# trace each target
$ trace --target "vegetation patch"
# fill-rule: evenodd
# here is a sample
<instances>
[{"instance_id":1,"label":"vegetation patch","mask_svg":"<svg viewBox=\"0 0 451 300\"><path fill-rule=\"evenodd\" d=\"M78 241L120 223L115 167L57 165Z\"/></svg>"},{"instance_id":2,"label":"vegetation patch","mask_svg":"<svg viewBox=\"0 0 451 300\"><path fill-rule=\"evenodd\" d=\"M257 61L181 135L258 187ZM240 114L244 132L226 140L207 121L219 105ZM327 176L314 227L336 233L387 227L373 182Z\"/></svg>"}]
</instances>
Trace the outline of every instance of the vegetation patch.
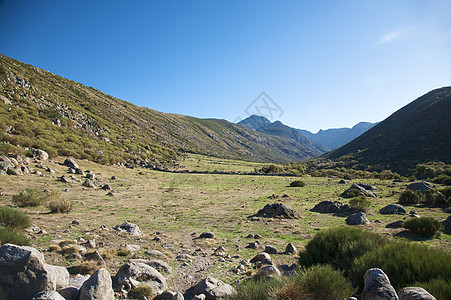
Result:
<instances>
[{"instance_id":1,"label":"vegetation patch","mask_svg":"<svg viewBox=\"0 0 451 300\"><path fill-rule=\"evenodd\" d=\"M31 244L28 238L23 235L22 233L15 231L10 228L6 227L7 228L0 228L0 241L1 245L3 245L7 243L9 243L21 246L28 246Z\"/></svg>"},{"instance_id":2,"label":"vegetation patch","mask_svg":"<svg viewBox=\"0 0 451 300\"><path fill-rule=\"evenodd\" d=\"M403 222L403 228L407 229L416 234L427 235L432 235L436 234L443 229L441 222L431 217L422 217L418 218L410 218Z\"/></svg>"},{"instance_id":3,"label":"vegetation patch","mask_svg":"<svg viewBox=\"0 0 451 300\"><path fill-rule=\"evenodd\" d=\"M21 211L20 210L8 207L4 206L6 207L0 207L0 225L11 228L12 229L23 229L31 226L31 223L29 218L28 215Z\"/></svg>"},{"instance_id":4,"label":"vegetation patch","mask_svg":"<svg viewBox=\"0 0 451 300\"><path fill-rule=\"evenodd\" d=\"M12 196L12 202L19 207L33 207L42 205L47 199L47 196L42 192L36 189L28 188L23 191L19 192L19 193Z\"/></svg>"}]
</instances>

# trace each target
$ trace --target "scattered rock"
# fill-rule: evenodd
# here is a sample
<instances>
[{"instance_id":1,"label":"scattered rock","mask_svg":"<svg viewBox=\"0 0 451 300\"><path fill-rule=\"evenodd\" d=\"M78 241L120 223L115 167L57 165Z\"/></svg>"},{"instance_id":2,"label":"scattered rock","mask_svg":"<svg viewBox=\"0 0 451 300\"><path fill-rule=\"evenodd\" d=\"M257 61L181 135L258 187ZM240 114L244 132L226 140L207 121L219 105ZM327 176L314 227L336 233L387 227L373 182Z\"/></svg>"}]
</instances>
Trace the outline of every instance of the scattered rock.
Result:
<instances>
[{"instance_id":1,"label":"scattered rock","mask_svg":"<svg viewBox=\"0 0 451 300\"><path fill-rule=\"evenodd\" d=\"M137 224L126 222L122 224L114 226L113 229L120 232L123 231L130 233L132 235L143 235L138 226Z\"/></svg>"},{"instance_id":2,"label":"scattered rock","mask_svg":"<svg viewBox=\"0 0 451 300\"><path fill-rule=\"evenodd\" d=\"M418 182L410 184L405 188L408 190L417 191L417 190L424 194L425 193L430 189L432 189L431 185L427 182L423 181L422 182Z\"/></svg>"},{"instance_id":3,"label":"scattered rock","mask_svg":"<svg viewBox=\"0 0 451 300\"><path fill-rule=\"evenodd\" d=\"M226 298L226 297L236 293L235 289L230 285L211 277L207 277L207 278L201 281L195 286L193 287L192 292L193 295L197 295L204 294L207 300L213 300L222 298Z\"/></svg>"},{"instance_id":4,"label":"scattered rock","mask_svg":"<svg viewBox=\"0 0 451 300\"><path fill-rule=\"evenodd\" d=\"M287 245L285 249L285 252L283 253L288 254L296 254L297 252L297 250L295 246L291 243L287 244Z\"/></svg>"},{"instance_id":5,"label":"scattered rock","mask_svg":"<svg viewBox=\"0 0 451 300\"><path fill-rule=\"evenodd\" d=\"M403 222L401 219L400 221L396 221L388 224L385 226L386 228L395 229L402 228Z\"/></svg>"},{"instance_id":6,"label":"scattered rock","mask_svg":"<svg viewBox=\"0 0 451 300\"><path fill-rule=\"evenodd\" d=\"M83 183L82 185L89 188L96 188L96 186L95 182L91 179L86 179Z\"/></svg>"},{"instance_id":7,"label":"scattered rock","mask_svg":"<svg viewBox=\"0 0 451 300\"><path fill-rule=\"evenodd\" d=\"M340 197L347 198L351 198L354 196L349 194L349 192L352 190L358 190L360 193L360 195L364 195L362 196L377 198L377 195L373 192L374 188L373 186L365 184L359 183L360 184L353 183L350 188L344 191L340 196Z\"/></svg>"},{"instance_id":8,"label":"scattered rock","mask_svg":"<svg viewBox=\"0 0 451 300\"><path fill-rule=\"evenodd\" d=\"M7 174L9 175L13 175L17 176L19 175L23 175L23 172L21 168L19 167L15 167L15 166L13 167L8 167L6 171Z\"/></svg>"},{"instance_id":9,"label":"scattered rock","mask_svg":"<svg viewBox=\"0 0 451 300\"><path fill-rule=\"evenodd\" d=\"M36 149L32 148L31 150L34 158L38 160L47 160L49 157L48 153L45 151L40 149Z\"/></svg>"},{"instance_id":10,"label":"scattered rock","mask_svg":"<svg viewBox=\"0 0 451 300\"><path fill-rule=\"evenodd\" d=\"M404 215L406 214L406 210L405 209L402 205L398 204L390 204L380 209L380 213L383 214L395 214Z\"/></svg>"},{"instance_id":11,"label":"scattered rock","mask_svg":"<svg viewBox=\"0 0 451 300\"><path fill-rule=\"evenodd\" d=\"M11 100L10 100L4 96L2 95L0 95L0 102L1 100L4 104L9 105L13 104L12 103Z\"/></svg>"},{"instance_id":12,"label":"scattered rock","mask_svg":"<svg viewBox=\"0 0 451 300\"><path fill-rule=\"evenodd\" d=\"M67 300L58 292L53 290L51 291L43 291L38 293L33 296L32 300Z\"/></svg>"},{"instance_id":13,"label":"scattered rock","mask_svg":"<svg viewBox=\"0 0 451 300\"><path fill-rule=\"evenodd\" d=\"M346 220L346 224L349 225L362 225L369 224L369 222L367 218L365 213L361 212L350 215Z\"/></svg>"},{"instance_id":14,"label":"scattered rock","mask_svg":"<svg viewBox=\"0 0 451 300\"><path fill-rule=\"evenodd\" d=\"M255 240L256 239L259 239L263 237L261 235L257 233L257 234L254 235Z\"/></svg>"},{"instance_id":15,"label":"scattered rock","mask_svg":"<svg viewBox=\"0 0 451 300\"><path fill-rule=\"evenodd\" d=\"M111 190L111 188L108 184L104 184L101 188L101 189L106 190Z\"/></svg>"},{"instance_id":16,"label":"scattered rock","mask_svg":"<svg viewBox=\"0 0 451 300\"><path fill-rule=\"evenodd\" d=\"M275 246L267 245L266 244L264 252L268 253L269 254L276 254L278 253L278 249Z\"/></svg>"},{"instance_id":17,"label":"scattered rock","mask_svg":"<svg viewBox=\"0 0 451 300\"><path fill-rule=\"evenodd\" d=\"M78 169L79 167L77 163L73 157L71 157L67 158L64 162L63 165L73 169Z\"/></svg>"},{"instance_id":18,"label":"scattered rock","mask_svg":"<svg viewBox=\"0 0 451 300\"><path fill-rule=\"evenodd\" d=\"M254 249L255 249L259 248L261 244L259 243L261 242L255 241L250 243L246 246L245 247L245 248Z\"/></svg>"},{"instance_id":19,"label":"scattered rock","mask_svg":"<svg viewBox=\"0 0 451 300\"><path fill-rule=\"evenodd\" d=\"M4 155L0 155L0 170L6 171L11 167L15 167L15 166L11 161L9 158Z\"/></svg>"},{"instance_id":20,"label":"scattered rock","mask_svg":"<svg viewBox=\"0 0 451 300\"><path fill-rule=\"evenodd\" d=\"M154 299L163 300L184 300L184 295L178 292L169 291L165 291L159 295Z\"/></svg>"},{"instance_id":21,"label":"scattered rock","mask_svg":"<svg viewBox=\"0 0 451 300\"><path fill-rule=\"evenodd\" d=\"M261 267L258 271L258 272L256 276L259 278L271 277L276 276L281 276L281 272L280 271L276 266L272 265L268 265Z\"/></svg>"},{"instance_id":22,"label":"scattered rock","mask_svg":"<svg viewBox=\"0 0 451 300\"><path fill-rule=\"evenodd\" d=\"M342 184L347 184L347 182L343 179L342 179L337 183Z\"/></svg>"},{"instance_id":23,"label":"scattered rock","mask_svg":"<svg viewBox=\"0 0 451 300\"><path fill-rule=\"evenodd\" d=\"M214 238L215 236L215 234L213 232L209 231L205 232L202 232L199 236L198 238L200 239L207 238Z\"/></svg>"},{"instance_id":24,"label":"scattered rock","mask_svg":"<svg viewBox=\"0 0 451 300\"><path fill-rule=\"evenodd\" d=\"M449 234L451 234L451 216L448 216L448 218L442 222L442 224L444 228L444 233Z\"/></svg>"},{"instance_id":25,"label":"scattered rock","mask_svg":"<svg viewBox=\"0 0 451 300\"><path fill-rule=\"evenodd\" d=\"M399 300L436 300L436 298L427 291L424 289L420 287L406 287L399 292Z\"/></svg>"},{"instance_id":26,"label":"scattered rock","mask_svg":"<svg viewBox=\"0 0 451 300\"><path fill-rule=\"evenodd\" d=\"M79 296L79 288L77 288L73 286L69 286L69 287L58 289L57 292L66 300L78 300Z\"/></svg>"},{"instance_id":27,"label":"scattered rock","mask_svg":"<svg viewBox=\"0 0 451 300\"><path fill-rule=\"evenodd\" d=\"M221 246L218 247L218 248L214 250L214 255L219 256L225 256L227 253L227 251L225 247Z\"/></svg>"},{"instance_id":28,"label":"scattered rock","mask_svg":"<svg viewBox=\"0 0 451 300\"><path fill-rule=\"evenodd\" d=\"M172 269L165 261L157 259L131 259L130 262L142 263L152 267L159 271L162 271L167 273L170 274L172 273Z\"/></svg>"},{"instance_id":29,"label":"scattered rock","mask_svg":"<svg viewBox=\"0 0 451 300\"><path fill-rule=\"evenodd\" d=\"M264 252L262 252L253 257L250 261L250 263L254 263L253 264L257 263L268 264L272 264L272 260L270 255L268 253Z\"/></svg>"},{"instance_id":30,"label":"scattered rock","mask_svg":"<svg viewBox=\"0 0 451 300\"><path fill-rule=\"evenodd\" d=\"M166 255L160 251L156 250L148 250L150 251L146 251L143 253L150 256L161 257L166 257Z\"/></svg>"},{"instance_id":31,"label":"scattered rock","mask_svg":"<svg viewBox=\"0 0 451 300\"><path fill-rule=\"evenodd\" d=\"M272 204L268 204L262 209L257 212L257 216L261 216L270 218L274 218L278 217L281 218L296 219L301 218L301 217L300 213L289 206L285 204L279 203L274 203Z\"/></svg>"},{"instance_id":32,"label":"scattered rock","mask_svg":"<svg viewBox=\"0 0 451 300\"><path fill-rule=\"evenodd\" d=\"M93 299L106 300L115 300L111 277L108 271L104 268L100 268L91 275L89 279L84 282L81 287L79 293L79 300L89 300Z\"/></svg>"},{"instance_id":33,"label":"scattered rock","mask_svg":"<svg viewBox=\"0 0 451 300\"><path fill-rule=\"evenodd\" d=\"M367 270L364 276L364 280L365 284L362 293L362 299L365 300L380 300L399 300L395 290L390 283L389 279L385 273L381 269L377 268L373 268L368 270Z\"/></svg>"},{"instance_id":34,"label":"scattered rock","mask_svg":"<svg viewBox=\"0 0 451 300\"><path fill-rule=\"evenodd\" d=\"M105 262L103 258L98 251L94 251L94 252L89 253L85 255L86 260L96 261L100 263L101 265L105 265Z\"/></svg>"},{"instance_id":35,"label":"scattered rock","mask_svg":"<svg viewBox=\"0 0 451 300\"><path fill-rule=\"evenodd\" d=\"M154 268L146 264L137 262L131 262L121 266L117 272L115 276L115 281L118 285L118 289L121 289L122 286L131 284L131 287L136 287L143 284L150 287L155 294L160 293L166 289L166 279Z\"/></svg>"},{"instance_id":36,"label":"scattered rock","mask_svg":"<svg viewBox=\"0 0 451 300\"><path fill-rule=\"evenodd\" d=\"M358 212L358 209L353 208L346 204L336 201L322 201L314 206L314 207L310 210L314 212L325 213L331 213L347 215Z\"/></svg>"}]
</instances>

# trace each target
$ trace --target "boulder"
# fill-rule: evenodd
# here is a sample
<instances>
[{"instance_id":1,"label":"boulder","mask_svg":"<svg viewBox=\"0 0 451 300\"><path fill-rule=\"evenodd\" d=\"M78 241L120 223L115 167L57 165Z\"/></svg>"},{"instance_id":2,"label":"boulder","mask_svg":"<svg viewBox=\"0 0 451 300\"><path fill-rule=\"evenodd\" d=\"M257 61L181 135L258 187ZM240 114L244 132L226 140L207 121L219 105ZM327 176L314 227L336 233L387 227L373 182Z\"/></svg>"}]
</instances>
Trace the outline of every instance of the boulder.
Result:
<instances>
[{"instance_id":1,"label":"boulder","mask_svg":"<svg viewBox=\"0 0 451 300\"><path fill-rule=\"evenodd\" d=\"M0 155L0 170L6 171L11 167L15 167L15 166L12 162L8 157L4 155Z\"/></svg>"},{"instance_id":2,"label":"boulder","mask_svg":"<svg viewBox=\"0 0 451 300\"><path fill-rule=\"evenodd\" d=\"M1 100L4 104L9 105L13 104L12 103L11 100L10 100L4 96L2 95L0 95L0 102Z\"/></svg>"},{"instance_id":3,"label":"boulder","mask_svg":"<svg viewBox=\"0 0 451 300\"><path fill-rule=\"evenodd\" d=\"M146 264L138 262L131 262L121 266L117 272L115 276L115 282L120 290L122 286L131 285L132 288L141 285L145 285L150 287L155 294L160 293L165 290L167 286L165 278L154 268Z\"/></svg>"},{"instance_id":4,"label":"boulder","mask_svg":"<svg viewBox=\"0 0 451 300\"><path fill-rule=\"evenodd\" d=\"M138 226L137 224L126 222L122 224L114 226L113 229L119 231L124 231L129 233L132 235L143 235Z\"/></svg>"},{"instance_id":5,"label":"boulder","mask_svg":"<svg viewBox=\"0 0 451 300\"><path fill-rule=\"evenodd\" d=\"M406 210L405 209L402 205L398 204L390 204L380 209L380 213L383 214L395 214L404 215L406 214Z\"/></svg>"},{"instance_id":6,"label":"boulder","mask_svg":"<svg viewBox=\"0 0 451 300\"><path fill-rule=\"evenodd\" d=\"M424 181L420 182L417 182L410 184L405 188L408 190L417 191L417 190L421 192L421 193L425 193L430 189L432 189L431 185L428 183Z\"/></svg>"},{"instance_id":7,"label":"boulder","mask_svg":"<svg viewBox=\"0 0 451 300\"><path fill-rule=\"evenodd\" d=\"M444 226L444 230L443 232L447 234L451 234L451 216L448 216L448 218L442 222L443 228Z\"/></svg>"},{"instance_id":8,"label":"boulder","mask_svg":"<svg viewBox=\"0 0 451 300\"><path fill-rule=\"evenodd\" d=\"M96 188L96 186L95 182L91 179L86 179L83 183L82 185L89 188Z\"/></svg>"},{"instance_id":9,"label":"boulder","mask_svg":"<svg viewBox=\"0 0 451 300\"><path fill-rule=\"evenodd\" d=\"M142 263L150 266L158 270L158 271L162 271L167 273L170 274L172 273L172 269L171 268L165 261L157 259L131 259L130 262Z\"/></svg>"},{"instance_id":10,"label":"boulder","mask_svg":"<svg viewBox=\"0 0 451 300\"><path fill-rule=\"evenodd\" d=\"M67 270L62 267L45 264L44 258L43 254L34 248L25 246L19 246L11 244L5 244L0 249L0 299L31 299L37 292L44 291L54 290L68 285L69 274Z\"/></svg>"},{"instance_id":11,"label":"boulder","mask_svg":"<svg viewBox=\"0 0 451 300\"><path fill-rule=\"evenodd\" d=\"M322 201L314 206L314 207L310 210L314 212L325 213L346 214L350 214L358 212L358 209L350 207L348 204L344 204L340 202L336 201Z\"/></svg>"},{"instance_id":12,"label":"boulder","mask_svg":"<svg viewBox=\"0 0 451 300\"><path fill-rule=\"evenodd\" d=\"M399 292L399 300L436 300L436 298L427 291L424 289L420 287L406 287Z\"/></svg>"},{"instance_id":13,"label":"boulder","mask_svg":"<svg viewBox=\"0 0 451 300\"><path fill-rule=\"evenodd\" d=\"M84 282L79 291L79 300L89 300L93 299L104 300L115 300L114 293L112 286L112 282L110 274L106 269L100 268L91 275L89 279Z\"/></svg>"},{"instance_id":14,"label":"boulder","mask_svg":"<svg viewBox=\"0 0 451 300\"><path fill-rule=\"evenodd\" d=\"M207 277L207 278L201 281L193 288L192 293L193 295L197 295L204 294L207 300L213 300L218 299L225 298L236 293L235 289L230 285L211 277Z\"/></svg>"},{"instance_id":15,"label":"boulder","mask_svg":"<svg viewBox=\"0 0 451 300\"><path fill-rule=\"evenodd\" d=\"M213 232L209 231L205 232L203 232L199 235L199 239L206 238L214 238L215 236L215 234Z\"/></svg>"},{"instance_id":16,"label":"boulder","mask_svg":"<svg viewBox=\"0 0 451 300\"><path fill-rule=\"evenodd\" d=\"M268 264L272 264L272 260L270 255L268 253L264 252L258 254L251 259L250 262L250 263L254 263L254 264L259 262Z\"/></svg>"},{"instance_id":17,"label":"boulder","mask_svg":"<svg viewBox=\"0 0 451 300\"><path fill-rule=\"evenodd\" d=\"M301 217L300 213L289 206L285 204L279 203L275 203L271 204L268 204L262 209L257 212L257 215L260 216L273 218L277 217L279 218L296 219L301 218Z\"/></svg>"},{"instance_id":18,"label":"boulder","mask_svg":"<svg viewBox=\"0 0 451 300\"><path fill-rule=\"evenodd\" d=\"M281 276L281 272L280 271L276 266L272 265L268 265L264 266L259 269L258 268L258 272L256 276L258 278L263 278L271 276L271 277L276 276Z\"/></svg>"},{"instance_id":19,"label":"boulder","mask_svg":"<svg viewBox=\"0 0 451 300\"><path fill-rule=\"evenodd\" d=\"M401 228L403 224L403 222L404 221L401 220L397 221L390 223L385 226L386 228L395 229Z\"/></svg>"},{"instance_id":20,"label":"boulder","mask_svg":"<svg viewBox=\"0 0 451 300\"><path fill-rule=\"evenodd\" d=\"M32 300L66 300L59 292L55 291L43 291L38 293L33 296Z\"/></svg>"},{"instance_id":21,"label":"boulder","mask_svg":"<svg viewBox=\"0 0 451 300\"><path fill-rule=\"evenodd\" d=\"M266 245L265 248L264 252L268 253L269 254L276 254L278 253L278 249L274 246L270 245Z\"/></svg>"},{"instance_id":22,"label":"boulder","mask_svg":"<svg viewBox=\"0 0 451 300\"><path fill-rule=\"evenodd\" d=\"M372 191L374 187L373 187L370 185L368 185L360 183L359 184L353 183L350 188L344 191L340 196L341 197L346 198L350 198L354 196L349 194L349 192L352 190L358 190L361 196L362 195L367 197L371 197L375 198L378 196ZM370 188L372 189L367 189L364 187Z\"/></svg>"},{"instance_id":23,"label":"boulder","mask_svg":"<svg viewBox=\"0 0 451 300\"><path fill-rule=\"evenodd\" d=\"M159 295L154 299L163 300L184 300L184 297L182 293L178 292L169 291L165 291Z\"/></svg>"},{"instance_id":24,"label":"boulder","mask_svg":"<svg viewBox=\"0 0 451 300\"><path fill-rule=\"evenodd\" d=\"M368 224L370 223L367 218L365 213L361 212L359 212L349 216L346 220L346 224L349 225L363 225Z\"/></svg>"},{"instance_id":25,"label":"boulder","mask_svg":"<svg viewBox=\"0 0 451 300\"><path fill-rule=\"evenodd\" d=\"M70 286L65 288L59 289L57 291L64 299L69 300L78 300L79 296L79 288L72 286Z\"/></svg>"},{"instance_id":26,"label":"boulder","mask_svg":"<svg viewBox=\"0 0 451 300\"><path fill-rule=\"evenodd\" d=\"M377 268L373 268L368 270L367 270L364 276L364 280L365 284L362 293L362 300L398 300L398 297L394 288L390 283L389 279L385 273L381 269Z\"/></svg>"},{"instance_id":27,"label":"boulder","mask_svg":"<svg viewBox=\"0 0 451 300\"><path fill-rule=\"evenodd\" d=\"M31 150L34 158L38 160L47 160L49 157L48 153L45 151L40 149L36 149L32 148Z\"/></svg>"},{"instance_id":28,"label":"boulder","mask_svg":"<svg viewBox=\"0 0 451 300\"><path fill-rule=\"evenodd\" d=\"M64 162L63 165L73 169L78 169L79 167L77 163L73 157L71 157L67 158Z\"/></svg>"},{"instance_id":29,"label":"boulder","mask_svg":"<svg viewBox=\"0 0 451 300\"><path fill-rule=\"evenodd\" d=\"M283 253L288 254L296 254L297 252L297 250L295 246L291 243L287 244L287 245L285 249L285 252Z\"/></svg>"},{"instance_id":30,"label":"boulder","mask_svg":"<svg viewBox=\"0 0 451 300\"><path fill-rule=\"evenodd\" d=\"M6 171L8 175L23 175L23 172L21 168L19 167L8 167L7 171Z\"/></svg>"}]
</instances>

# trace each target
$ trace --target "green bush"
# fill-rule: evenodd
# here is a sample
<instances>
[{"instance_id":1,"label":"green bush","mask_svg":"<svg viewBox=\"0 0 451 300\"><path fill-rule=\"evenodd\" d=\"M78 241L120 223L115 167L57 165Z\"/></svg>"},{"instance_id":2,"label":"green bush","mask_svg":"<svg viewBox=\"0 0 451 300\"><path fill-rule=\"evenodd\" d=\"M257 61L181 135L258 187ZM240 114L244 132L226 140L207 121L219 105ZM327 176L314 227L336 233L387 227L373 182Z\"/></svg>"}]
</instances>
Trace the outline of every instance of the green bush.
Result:
<instances>
[{"instance_id":1,"label":"green bush","mask_svg":"<svg viewBox=\"0 0 451 300\"><path fill-rule=\"evenodd\" d=\"M405 205L408 204L418 204L421 202L421 198L422 198L421 194L419 191L405 190L400 194L398 202Z\"/></svg>"},{"instance_id":2,"label":"green bush","mask_svg":"<svg viewBox=\"0 0 451 300\"><path fill-rule=\"evenodd\" d=\"M299 263L302 267L309 267L318 264L330 264L334 267L345 271L349 270L354 260L367 252L383 245L388 241L386 237L362 229L349 227L339 227L321 231L315 235L313 239L306 245L305 250L300 252Z\"/></svg>"},{"instance_id":3,"label":"green bush","mask_svg":"<svg viewBox=\"0 0 451 300\"><path fill-rule=\"evenodd\" d=\"M46 200L47 199L46 195L42 192L35 189L28 188L18 194L12 196L12 202L16 205L20 207L26 207L39 206L43 204Z\"/></svg>"},{"instance_id":4,"label":"green bush","mask_svg":"<svg viewBox=\"0 0 451 300\"><path fill-rule=\"evenodd\" d=\"M359 211L366 212L370 204L370 201L364 196L353 197L349 202L350 206L359 210Z\"/></svg>"},{"instance_id":5,"label":"green bush","mask_svg":"<svg viewBox=\"0 0 451 300\"><path fill-rule=\"evenodd\" d=\"M139 295L144 296L148 299L152 299L154 295L151 287L149 286L144 285L140 285L132 289L133 292Z\"/></svg>"},{"instance_id":6,"label":"green bush","mask_svg":"<svg viewBox=\"0 0 451 300\"><path fill-rule=\"evenodd\" d=\"M357 189L353 189L349 190L347 194L348 198L354 198L360 196L360 191Z\"/></svg>"},{"instance_id":7,"label":"green bush","mask_svg":"<svg viewBox=\"0 0 451 300\"><path fill-rule=\"evenodd\" d=\"M435 278L437 279L433 279L426 282L417 282L411 285L417 287L421 287L428 291L431 294L437 299L450 299L451 293L451 280L447 280L440 278Z\"/></svg>"},{"instance_id":8,"label":"green bush","mask_svg":"<svg viewBox=\"0 0 451 300\"><path fill-rule=\"evenodd\" d=\"M432 179L432 182L435 183L441 184L449 186L451 185L451 176L443 174L440 175Z\"/></svg>"},{"instance_id":9,"label":"green bush","mask_svg":"<svg viewBox=\"0 0 451 300\"><path fill-rule=\"evenodd\" d=\"M290 183L291 188L292 187L304 187L305 185L305 183L303 181L297 180Z\"/></svg>"},{"instance_id":10,"label":"green bush","mask_svg":"<svg viewBox=\"0 0 451 300\"><path fill-rule=\"evenodd\" d=\"M262 167L259 171L266 174L276 173L280 173L282 172L282 168L279 166L273 164L271 165Z\"/></svg>"},{"instance_id":11,"label":"green bush","mask_svg":"<svg viewBox=\"0 0 451 300\"><path fill-rule=\"evenodd\" d=\"M434 189L429 189L424 195L423 205L424 204L430 206L434 206L441 205L446 203L446 199L444 194L439 191Z\"/></svg>"},{"instance_id":12,"label":"green bush","mask_svg":"<svg viewBox=\"0 0 451 300\"><path fill-rule=\"evenodd\" d=\"M364 287L363 277L366 271L371 268L380 268L385 272L396 290L409 286L416 282L426 282L432 279L442 278L447 280L451 280L451 253L446 252L438 249L416 244L404 242L392 242L368 252L361 257L355 260L351 269L349 275L353 282L361 288Z\"/></svg>"},{"instance_id":13,"label":"green bush","mask_svg":"<svg viewBox=\"0 0 451 300\"><path fill-rule=\"evenodd\" d=\"M68 213L73 210L73 204L71 201L64 199L59 198L55 195L52 200L51 199L48 203L48 209L49 207L51 213Z\"/></svg>"},{"instance_id":14,"label":"green bush","mask_svg":"<svg viewBox=\"0 0 451 300\"><path fill-rule=\"evenodd\" d=\"M12 208L8 207L0 207L0 224L5 227L8 227L12 229L23 229L28 227L32 225L31 224L29 217L23 212L17 209Z\"/></svg>"},{"instance_id":15,"label":"green bush","mask_svg":"<svg viewBox=\"0 0 451 300\"><path fill-rule=\"evenodd\" d=\"M342 272L335 270L331 265L314 265L302 272L301 279L301 284L308 293L312 295L314 299L323 300L321 299L336 300L341 300L352 296L353 292L351 283L344 277Z\"/></svg>"},{"instance_id":16,"label":"green bush","mask_svg":"<svg viewBox=\"0 0 451 300\"><path fill-rule=\"evenodd\" d=\"M13 230L10 228L0 228L0 244L3 245L7 243L9 243L21 246L29 246L30 242L28 238L27 238L22 234Z\"/></svg>"},{"instance_id":17,"label":"green bush","mask_svg":"<svg viewBox=\"0 0 451 300\"><path fill-rule=\"evenodd\" d=\"M413 233L427 235L431 235L435 234L441 230L443 230L443 227L441 223L437 220L431 217L422 217L418 218L410 218L403 222L403 228L404 228L413 232Z\"/></svg>"},{"instance_id":18,"label":"green bush","mask_svg":"<svg viewBox=\"0 0 451 300\"><path fill-rule=\"evenodd\" d=\"M250 279L243 282L237 287L237 293L226 298L232 300L240 300L244 299L249 300L255 300L268 299L271 292L281 287L283 282L278 278L271 278L269 279L260 279L258 280Z\"/></svg>"}]
</instances>

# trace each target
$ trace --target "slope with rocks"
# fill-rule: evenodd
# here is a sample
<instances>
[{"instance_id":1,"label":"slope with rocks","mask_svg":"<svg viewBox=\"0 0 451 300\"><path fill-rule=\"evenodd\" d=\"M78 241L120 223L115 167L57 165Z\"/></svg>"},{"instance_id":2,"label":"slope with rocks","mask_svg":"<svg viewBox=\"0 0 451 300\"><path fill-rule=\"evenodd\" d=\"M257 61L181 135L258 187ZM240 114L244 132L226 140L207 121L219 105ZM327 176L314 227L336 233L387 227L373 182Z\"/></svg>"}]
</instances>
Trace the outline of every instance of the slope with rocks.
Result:
<instances>
[{"instance_id":1,"label":"slope with rocks","mask_svg":"<svg viewBox=\"0 0 451 300\"><path fill-rule=\"evenodd\" d=\"M263 134L223 120L197 118L174 114L163 113L147 108L138 106L105 94L95 89L61 77L33 66L18 61L0 54L0 142L0 153L24 152L26 148L37 148L45 150L53 157L60 155L68 155L104 163L112 163L144 161L167 164L175 164L178 155L184 152L190 152L226 158L259 161L285 162L303 160L323 153L316 148L291 139Z\"/></svg>"}]
</instances>

